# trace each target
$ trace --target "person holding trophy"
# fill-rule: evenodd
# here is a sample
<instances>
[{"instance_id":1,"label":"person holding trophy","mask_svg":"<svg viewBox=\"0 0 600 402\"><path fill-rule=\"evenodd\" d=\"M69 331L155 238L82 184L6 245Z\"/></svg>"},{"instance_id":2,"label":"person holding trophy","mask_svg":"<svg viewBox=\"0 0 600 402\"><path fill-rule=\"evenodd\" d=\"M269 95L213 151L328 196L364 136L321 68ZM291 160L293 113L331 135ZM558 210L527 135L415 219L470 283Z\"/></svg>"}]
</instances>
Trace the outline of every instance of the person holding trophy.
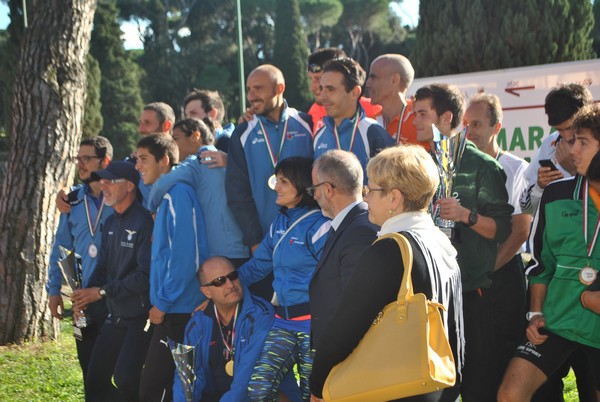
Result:
<instances>
[{"instance_id":1,"label":"person holding trophy","mask_svg":"<svg viewBox=\"0 0 600 402\"><path fill-rule=\"evenodd\" d=\"M186 328L184 340L184 345L189 353L174 355L176 369L173 391L173 400L177 402L190 401L249 401L248 386L253 369L274 320L273 307L262 298L251 295L247 288L242 285L232 262L224 257L211 257L203 263L197 273L201 291L209 301L205 309L194 313Z\"/></svg>"},{"instance_id":2,"label":"person holding trophy","mask_svg":"<svg viewBox=\"0 0 600 402\"><path fill-rule=\"evenodd\" d=\"M457 131L465 109L465 98L456 86L445 84L433 84L418 89L415 95L414 109L417 138L431 140L440 178L440 191L432 209L435 223L451 238L453 246L457 249L463 289L463 306L466 346L464 367L462 373L461 393L463 402L478 401L494 401L497 384L493 367L495 358L493 323L487 292L491 284L490 275L494 269L498 245L510 235L513 208L508 202L508 196L505 186L506 176L501 166L491 157L479 151L473 143L463 138L466 133ZM434 135L439 132L439 144L434 144Z\"/></svg>"},{"instance_id":3,"label":"person holding trophy","mask_svg":"<svg viewBox=\"0 0 600 402\"><path fill-rule=\"evenodd\" d=\"M61 292L61 276L67 276L67 270L61 270L61 249L73 253L73 261L81 259L81 279L77 280L75 266L73 266L67 282L78 282L80 286L86 287L96 265L98 252L101 246L101 229L106 219L113 214L113 209L104 205L100 183L91 179L92 172L105 168L113 157L113 149L108 139L104 137L98 136L82 140L77 155L72 159L77 166L79 178L84 184L74 187L68 195L68 201L71 206L71 212L61 214L50 259L48 278L46 288L49 294L49 307L53 318L63 319L64 309ZM74 325L78 358L85 379L90 356L97 336L107 314L105 302L100 301L91 304L87 310L86 326L81 328Z\"/></svg>"}]
</instances>

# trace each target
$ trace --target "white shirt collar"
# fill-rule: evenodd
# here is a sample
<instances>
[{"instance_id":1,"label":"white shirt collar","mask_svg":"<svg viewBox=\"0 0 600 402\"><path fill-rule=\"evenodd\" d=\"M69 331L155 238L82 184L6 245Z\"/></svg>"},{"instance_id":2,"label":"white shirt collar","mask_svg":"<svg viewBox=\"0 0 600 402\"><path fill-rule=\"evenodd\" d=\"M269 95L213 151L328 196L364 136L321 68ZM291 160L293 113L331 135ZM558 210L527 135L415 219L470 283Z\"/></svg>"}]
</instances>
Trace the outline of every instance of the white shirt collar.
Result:
<instances>
[{"instance_id":1,"label":"white shirt collar","mask_svg":"<svg viewBox=\"0 0 600 402\"><path fill-rule=\"evenodd\" d=\"M350 204L337 214L331 222L331 227L333 227L333 229L337 231L337 230L346 216L349 212L351 210L362 201L356 201Z\"/></svg>"}]
</instances>

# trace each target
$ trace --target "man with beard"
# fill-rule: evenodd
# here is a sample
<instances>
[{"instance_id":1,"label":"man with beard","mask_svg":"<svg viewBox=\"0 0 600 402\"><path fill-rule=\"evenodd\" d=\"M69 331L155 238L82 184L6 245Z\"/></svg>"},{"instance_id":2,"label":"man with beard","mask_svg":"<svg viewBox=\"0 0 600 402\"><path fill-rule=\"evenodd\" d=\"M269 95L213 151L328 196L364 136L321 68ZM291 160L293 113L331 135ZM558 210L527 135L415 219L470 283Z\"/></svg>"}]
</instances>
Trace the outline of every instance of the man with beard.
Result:
<instances>
[{"instance_id":1,"label":"man with beard","mask_svg":"<svg viewBox=\"0 0 600 402\"><path fill-rule=\"evenodd\" d=\"M288 106L283 96L285 89L285 83L283 75L279 69L271 65L261 65L251 72L247 80L247 97L253 113L252 119L237 126L231 138L226 176L226 190L229 207L242 231L244 243L254 251L261 241L279 211L275 202L276 194L273 190L274 186L274 168L278 161L292 156L313 157L311 129L311 120L308 115Z\"/></svg>"},{"instance_id":2,"label":"man with beard","mask_svg":"<svg viewBox=\"0 0 600 402\"><path fill-rule=\"evenodd\" d=\"M113 155L113 149L108 139L98 136L82 140L77 156L73 158L77 165L79 177L84 184L73 189L67 197L71 209L69 213L61 214L50 259L48 281L46 288L49 294L49 306L52 316L59 319L63 319L64 309L62 297L60 293L61 283L61 273L58 262L61 257L60 247L70 250L81 256L83 287L87 286L96 265L98 253L101 247L101 229L106 219L113 213L113 209L104 205L100 183L91 179L92 172L105 168L109 163ZM105 301L100 301L90 305L86 314L91 320L87 328L79 328L75 327L77 354L84 378L86 374L89 361L96 338L105 319L107 314Z\"/></svg>"}]
</instances>

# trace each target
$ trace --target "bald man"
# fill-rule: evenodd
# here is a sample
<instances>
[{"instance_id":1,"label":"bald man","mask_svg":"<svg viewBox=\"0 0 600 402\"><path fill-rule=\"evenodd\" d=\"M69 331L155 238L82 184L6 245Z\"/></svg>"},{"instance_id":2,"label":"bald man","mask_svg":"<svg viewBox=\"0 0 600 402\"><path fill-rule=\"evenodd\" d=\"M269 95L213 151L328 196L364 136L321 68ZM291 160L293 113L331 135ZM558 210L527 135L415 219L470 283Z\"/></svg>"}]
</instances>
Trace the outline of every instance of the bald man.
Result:
<instances>
[{"instance_id":1,"label":"bald man","mask_svg":"<svg viewBox=\"0 0 600 402\"><path fill-rule=\"evenodd\" d=\"M412 109L412 101L406 98L406 93L414 78L414 70L408 58L398 54L385 54L378 57L372 62L366 84L366 88L373 104L382 106L382 112L376 117L377 122L385 127L389 135L393 137L396 143L404 142L420 144L429 150L429 141L417 140L416 129L413 124L414 116Z\"/></svg>"},{"instance_id":2,"label":"bald man","mask_svg":"<svg viewBox=\"0 0 600 402\"><path fill-rule=\"evenodd\" d=\"M273 65L261 65L252 71L247 78L247 98L253 115L251 119L238 125L231 136L226 177L226 190L229 207L242 231L244 244L254 250L268 231L278 212L278 208L275 202L276 194L273 190L274 186L274 166L282 159L294 156L313 157L312 142L312 122L310 116L288 106L284 98L285 82L282 72Z\"/></svg>"}]
</instances>

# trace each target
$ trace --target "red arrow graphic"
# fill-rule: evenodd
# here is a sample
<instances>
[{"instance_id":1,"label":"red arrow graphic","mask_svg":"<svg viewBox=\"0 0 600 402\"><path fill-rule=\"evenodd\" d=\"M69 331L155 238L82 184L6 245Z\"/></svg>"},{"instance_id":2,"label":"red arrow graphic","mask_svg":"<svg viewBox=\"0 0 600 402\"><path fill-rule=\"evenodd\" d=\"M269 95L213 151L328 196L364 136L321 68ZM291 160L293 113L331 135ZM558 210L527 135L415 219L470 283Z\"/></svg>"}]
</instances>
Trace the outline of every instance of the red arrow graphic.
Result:
<instances>
[{"instance_id":1,"label":"red arrow graphic","mask_svg":"<svg viewBox=\"0 0 600 402\"><path fill-rule=\"evenodd\" d=\"M533 85L529 86L517 87L505 88L505 92L509 93L518 97L522 96L517 92L515 91L535 89L534 88L536 87Z\"/></svg>"}]
</instances>

